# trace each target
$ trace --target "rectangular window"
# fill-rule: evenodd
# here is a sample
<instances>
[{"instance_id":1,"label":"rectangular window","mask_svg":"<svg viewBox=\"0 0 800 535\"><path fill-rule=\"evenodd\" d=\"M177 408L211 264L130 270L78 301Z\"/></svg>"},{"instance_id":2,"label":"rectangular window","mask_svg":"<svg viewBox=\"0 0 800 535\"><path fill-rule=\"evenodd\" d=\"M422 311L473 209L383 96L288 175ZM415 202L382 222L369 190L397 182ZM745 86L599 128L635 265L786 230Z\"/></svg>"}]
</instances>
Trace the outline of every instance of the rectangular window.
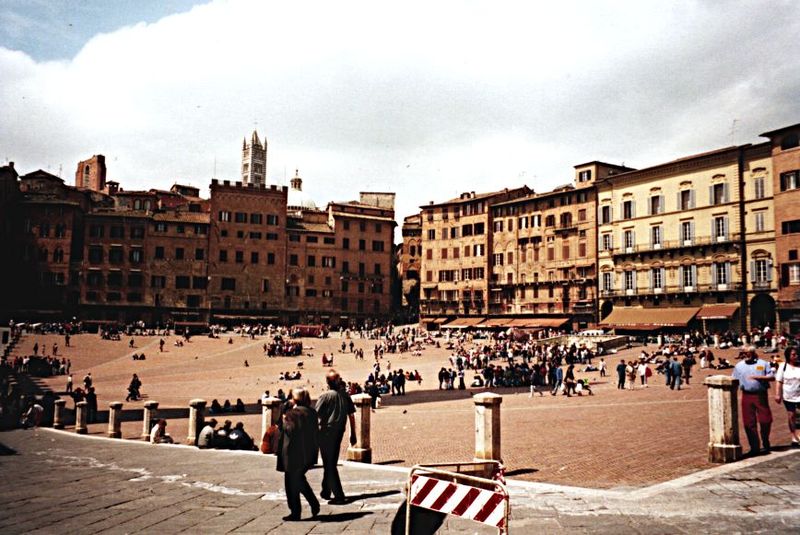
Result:
<instances>
[{"instance_id":1,"label":"rectangular window","mask_svg":"<svg viewBox=\"0 0 800 535\"><path fill-rule=\"evenodd\" d=\"M769 273L769 261L766 259L759 259L754 261L754 282L762 284L770 281Z\"/></svg>"},{"instance_id":2,"label":"rectangular window","mask_svg":"<svg viewBox=\"0 0 800 535\"><path fill-rule=\"evenodd\" d=\"M183 260L185 255L185 253L184 248L176 248L175 253L175 259L178 260Z\"/></svg>"},{"instance_id":3,"label":"rectangular window","mask_svg":"<svg viewBox=\"0 0 800 535\"><path fill-rule=\"evenodd\" d=\"M175 279L175 289L190 289L190 277L183 275L178 275Z\"/></svg>"},{"instance_id":4,"label":"rectangular window","mask_svg":"<svg viewBox=\"0 0 800 535\"><path fill-rule=\"evenodd\" d=\"M715 205L723 204L728 202L727 188L727 184L722 183L710 186L710 204Z\"/></svg>"},{"instance_id":5,"label":"rectangular window","mask_svg":"<svg viewBox=\"0 0 800 535\"><path fill-rule=\"evenodd\" d=\"M632 252L634 249L634 234L633 230L626 230L623 235L624 245L626 252Z\"/></svg>"},{"instance_id":6,"label":"rectangular window","mask_svg":"<svg viewBox=\"0 0 800 535\"><path fill-rule=\"evenodd\" d=\"M686 189L688 190L683 190L678 193L678 204L679 210L683 211L695 208L694 190L690 190Z\"/></svg>"},{"instance_id":7,"label":"rectangular window","mask_svg":"<svg viewBox=\"0 0 800 535\"><path fill-rule=\"evenodd\" d=\"M755 232L763 232L765 229L765 221L764 212L755 212Z\"/></svg>"},{"instance_id":8,"label":"rectangular window","mask_svg":"<svg viewBox=\"0 0 800 535\"><path fill-rule=\"evenodd\" d=\"M205 250L202 248L196 248L195 253L195 260L204 260L205 258Z\"/></svg>"},{"instance_id":9,"label":"rectangular window","mask_svg":"<svg viewBox=\"0 0 800 535\"><path fill-rule=\"evenodd\" d=\"M251 213L250 216L250 223L253 224L261 225L262 223L262 218L263 220L262 214L258 213Z\"/></svg>"},{"instance_id":10,"label":"rectangular window","mask_svg":"<svg viewBox=\"0 0 800 535\"><path fill-rule=\"evenodd\" d=\"M600 219L601 224L607 224L611 223L612 214L611 213L611 206L607 205L601 207Z\"/></svg>"},{"instance_id":11,"label":"rectangular window","mask_svg":"<svg viewBox=\"0 0 800 535\"><path fill-rule=\"evenodd\" d=\"M309 243L318 243L318 237L316 236L306 236L306 242Z\"/></svg>"},{"instance_id":12,"label":"rectangular window","mask_svg":"<svg viewBox=\"0 0 800 535\"><path fill-rule=\"evenodd\" d=\"M662 226L655 226L651 228L651 246L655 249L661 248L662 244Z\"/></svg>"},{"instance_id":13,"label":"rectangular window","mask_svg":"<svg viewBox=\"0 0 800 535\"><path fill-rule=\"evenodd\" d=\"M473 247L473 255L471 256L478 257L483 257L485 254L485 245L483 244L474 244Z\"/></svg>"},{"instance_id":14,"label":"rectangular window","mask_svg":"<svg viewBox=\"0 0 800 535\"><path fill-rule=\"evenodd\" d=\"M335 245L335 238L333 237L324 237L323 239L323 243L329 245Z\"/></svg>"},{"instance_id":15,"label":"rectangular window","mask_svg":"<svg viewBox=\"0 0 800 535\"><path fill-rule=\"evenodd\" d=\"M222 277L221 280L221 290L226 291L235 291L236 287L236 278L226 278Z\"/></svg>"},{"instance_id":16,"label":"rectangular window","mask_svg":"<svg viewBox=\"0 0 800 535\"><path fill-rule=\"evenodd\" d=\"M659 195L650 197L650 206L649 204L650 211L650 215L654 215L662 213L664 210L662 201L663 197Z\"/></svg>"},{"instance_id":17,"label":"rectangular window","mask_svg":"<svg viewBox=\"0 0 800 535\"><path fill-rule=\"evenodd\" d=\"M624 220L631 219L635 216L634 201L630 200L627 200L622 202L622 217Z\"/></svg>"},{"instance_id":18,"label":"rectangular window","mask_svg":"<svg viewBox=\"0 0 800 535\"><path fill-rule=\"evenodd\" d=\"M89 230L89 236L93 238L99 238L103 237L104 233L104 227L101 225L90 225ZM40 229L41 231L41 224Z\"/></svg>"},{"instance_id":19,"label":"rectangular window","mask_svg":"<svg viewBox=\"0 0 800 535\"><path fill-rule=\"evenodd\" d=\"M196 276L192 276L192 289L203 289L207 288L208 281L208 277Z\"/></svg>"},{"instance_id":20,"label":"rectangular window","mask_svg":"<svg viewBox=\"0 0 800 535\"><path fill-rule=\"evenodd\" d=\"M242 251L236 251L235 254L235 262L240 264L244 262L244 252Z\"/></svg>"},{"instance_id":21,"label":"rectangular window","mask_svg":"<svg viewBox=\"0 0 800 535\"><path fill-rule=\"evenodd\" d=\"M587 182L591 180L591 175L592 171L590 170L583 170L585 171L580 171L578 175L578 181L581 182Z\"/></svg>"},{"instance_id":22,"label":"rectangular window","mask_svg":"<svg viewBox=\"0 0 800 535\"><path fill-rule=\"evenodd\" d=\"M492 255L492 265L495 266L502 266L504 263L504 258L502 253L497 253Z\"/></svg>"},{"instance_id":23,"label":"rectangular window","mask_svg":"<svg viewBox=\"0 0 800 535\"><path fill-rule=\"evenodd\" d=\"M485 231L485 228L484 223L475 223L473 227L473 234L476 235L483 235Z\"/></svg>"},{"instance_id":24,"label":"rectangular window","mask_svg":"<svg viewBox=\"0 0 800 535\"><path fill-rule=\"evenodd\" d=\"M161 233L165 233L168 231L168 227L167 223L161 222L157 222L155 225L155 231Z\"/></svg>"},{"instance_id":25,"label":"rectangular window","mask_svg":"<svg viewBox=\"0 0 800 535\"><path fill-rule=\"evenodd\" d=\"M228 254L227 250L220 250L219 253L219 261L224 263L228 261Z\"/></svg>"},{"instance_id":26,"label":"rectangular window","mask_svg":"<svg viewBox=\"0 0 800 535\"><path fill-rule=\"evenodd\" d=\"M235 215L235 222L238 223L247 223L247 213L240 212L236 212Z\"/></svg>"},{"instance_id":27,"label":"rectangular window","mask_svg":"<svg viewBox=\"0 0 800 535\"><path fill-rule=\"evenodd\" d=\"M713 221L713 236L715 242L723 242L728 240L727 232L728 224L727 217L721 216L723 217L715 217Z\"/></svg>"},{"instance_id":28,"label":"rectangular window","mask_svg":"<svg viewBox=\"0 0 800 535\"><path fill-rule=\"evenodd\" d=\"M684 245L691 245L694 237L693 226L694 228L693 222L689 221L681 222L681 238Z\"/></svg>"},{"instance_id":29,"label":"rectangular window","mask_svg":"<svg viewBox=\"0 0 800 535\"><path fill-rule=\"evenodd\" d=\"M110 234L109 234L111 238L124 238L124 234L125 234L123 226L119 226L113 225L110 228Z\"/></svg>"},{"instance_id":30,"label":"rectangular window","mask_svg":"<svg viewBox=\"0 0 800 535\"><path fill-rule=\"evenodd\" d=\"M604 272L602 275L602 290L609 292L613 290L613 273L609 272Z\"/></svg>"},{"instance_id":31,"label":"rectangular window","mask_svg":"<svg viewBox=\"0 0 800 535\"><path fill-rule=\"evenodd\" d=\"M796 170L787 172L780 174L780 181L781 191L791 190L800 188L800 171Z\"/></svg>"},{"instance_id":32,"label":"rectangular window","mask_svg":"<svg viewBox=\"0 0 800 535\"><path fill-rule=\"evenodd\" d=\"M715 280L717 285L725 285L725 286L729 283L728 276L728 262L718 262L713 264L714 274Z\"/></svg>"},{"instance_id":33,"label":"rectangular window","mask_svg":"<svg viewBox=\"0 0 800 535\"><path fill-rule=\"evenodd\" d=\"M230 222L231 220L231 212L229 211L219 211L218 216L218 220L221 222Z\"/></svg>"},{"instance_id":34,"label":"rectangular window","mask_svg":"<svg viewBox=\"0 0 800 535\"><path fill-rule=\"evenodd\" d=\"M358 268L358 274L360 277L364 277L366 273L366 267L365 263L359 263Z\"/></svg>"},{"instance_id":35,"label":"rectangular window","mask_svg":"<svg viewBox=\"0 0 800 535\"><path fill-rule=\"evenodd\" d=\"M800 264L790 264L788 267L788 274L789 284L795 285L800 284Z\"/></svg>"},{"instance_id":36,"label":"rectangular window","mask_svg":"<svg viewBox=\"0 0 800 535\"><path fill-rule=\"evenodd\" d=\"M336 261L335 257L322 256L322 267L335 268L336 262Z\"/></svg>"},{"instance_id":37,"label":"rectangular window","mask_svg":"<svg viewBox=\"0 0 800 535\"><path fill-rule=\"evenodd\" d=\"M358 249L363 251L366 250L366 240L362 239L359 240Z\"/></svg>"},{"instance_id":38,"label":"rectangular window","mask_svg":"<svg viewBox=\"0 0 800 535\"><path fill-rule=\"evenodd\" d=\"M635 279L635 271L624 271L624 288L626 291L626 293L630 293L634 292L636 288Z\"/></svg>"},{"instance_id":39,"label":"rectangular window","mask_svg":"<svg viewBox=\"0 0 800 535\"><path fill-rule=\"evenodd\" d=\"M289 257L289 265L294 266L298 266L299 262L298 257L299 256L295 254L291 254Z\"/></svg>"},{"instance_id":40,"label":"rectangular window","mask_svg":"<svg viewBox=\"0 0 800 535\"><path fill-rule=\"evenodd\" d=\"M602 250L605 251L612 251L613 246L612 241L612 235L609 233L607 233L602 235Z\"/></svg>"},{"instance_id":41,"label":"rectangular window","mask_svg":"<svg viewBox=\"0 0 800 535\"><path fill-rule=\"evenodd\" d=\"M313 255L308 255L307 258L307 267L316 267L316 257Z\"/></svg>"},{"instance_id":42,"label":"rectangular window","mask_svg":"<svg viewBox=\"0 0 800 535\"><path fill-rule=\"evenodd\" d=\"M583 258L587 256L587 246L586 242L581 241L583 242L579 242L578 247L578 257Z\"/></svg>"},{"instance_id":43,"label":"rectangular window","mask_svg":"<svg viewBox=\"0 0 800 535\"><path fill-rule=\"evenodd\" d=\"M162 289L166 287L166 276L157 276L153 275L155 276L151 276L151 288Z\"/></svg>"},{"instance_id":44,"label":"rectangular window","mask_svg":"<svg viewBox=\"0 0 800 535\"><path fill-rule=\"evenodd\" d=\"M267 264L270 265L274 265L275 263L275 254L273 253L267 253Z\"/></svg>"},{"instance_id":45,"label":"rectangular window","mask_svg":"<svg viewBox=\"0 0 800 535\"><path fill-rule=\"evenodd\" d=\"M262 237L262 233L260 232L249 232L249 238L255 240L261 239Z\"/></svg>"},{"instance_id":46,"label":"rectangular window","mask_svg":"<svg viewBox=\"0 0 800 535\"><path fill-rule=\"evenodd\" d=\"M754 193L755 199L763 199L765 196L765 181L764 177L756 177L754 180Z\"/></svg>"},{"instance_id":47,"label":"rectangular window","mask_svg":"<svg viewBox=\"0 0 800 535\"><path fill-rule=\"evenodd\" d=\"M782 234L800 233L800 220L793 220L789 221L785 221L781 223Z\"/></svg>"},{"instance_id":48,"label":"rectangular window","mask_svg":"<svg viewBox=\"0 0 800 535\"><path fill-rule=\"evenodd\" d=\"M443 248L441 251L441 258L443 259L447 259L448 257L448 250L447 248Z\"/></svg>"},{"instance_id":49,"label":"rectangular window","mask_svg":"<svg viewBox=\"0 0 800 535\"><path fill-rule=\"evenodd\" d=\"M695 272L696 266L681 266L682 276L682 281L684 290L689 289L694 289L695 285Z\"/></svg>"},{"instance_id":50,"label":"rectangular window","mask_svg":"<svg viewBox=\"0 0 800 535\"><path fill-rule=\"evenodd\" d=\"M384 250L384 242L382 241L372 241L372 251L375 252L383 252Z\"/></svg>"},{"instance_id":51,"label":"rectangular window","mask_svg":"<svg viewBox=\"0 0 800 535\"><path fill-rule=\"evenodd\" d=\"M122 272L120 271L109 271L107 278L107 283L109 286L118 287L122 286L123 281Z\"/></svg>"},{"instance_id":52,"label":"rectangular window","mask_svg":"<svg viewBox=\"0 0 800 535\"><path fill-rule=\"evenodd\" d=\"M129 262L133 264L140 264L143 260L143 250L139 247L134 247L129 252Z\"/></svg>"},{"instance_id":53,"label":"rectangular window","mask_svg":"<svg viewBox=\"0 0 800 535\"><path fill-rule=\"evenodd\" d=\"M132 227L130 231L130 237L133 239L140 239L144 238L144 235L145 231L144 227Z\"/></svg>"},{"instance_id":54,"label":"rectangular window","mask_svg":"<svg viewBox=\"0 0 800 535\"><path fill-rule=\"evenodd\" d=\"M494 231L497 232L502 232L503 230L503 221L501 220L494 222Z\"/></svg>"},{"instance_id":55,"label":"rectangular window","mask_svg":"<svg viewBox=\"0 0 800 535\"><path fill-rule=\"evenodd\" d=\"M251 258L250 260L251 264L258 264L259 260L259 253L257 252L251 252Z\"/></svg>"},{"instance_id":56,"label":"rectangular window","mask_svg":"<svg viewBox=\"0 0 800 535\"><path fill-rule=\"evenodd\" d=\"M176 227L176 232L180 234L184 234L185 232L185 226L182 224L178 224Z\"/></svg>"},{"instance_id":57,"label":"rectangular window","mask_svg":"<svg viewBox=\"0 0 800 535\"><path fill-rule=\"evenodd\" d=\"M278 216L276 215L268 214L266 217L266 224L268 225L277 226L278 224Z\"/></svg>"},{"instance_id":58,"label":"rectangular window","mask_svg":"<svg viewBox=\"0 0 800 535\"><path fill-rule=\"evenodd\" d=\"M137 288L142 286L144 281L143 276L141 272L131 272L128 276L128 286L133 287L137 287Z\"/></svg>"},{"instance_id":59,"label":"rectangular window","mask_svg":"<svg viewBox=\"0 0 800 535\"><path fill-rule=\"evenodd\" d=\"M122 247L116 247L112 246L109 251L108 259L110 263L115 264L121 264L124 260L124 251Z\"/></svg>"},{"instance_id":60,"label":"rectangular window","mask_svg":"<svg viewBox=\"0 0 800 535\"><path fill-rule=\"evenodd\" d=\"M652 288L655 290L662 290L664 286L663 285L663 268L652 268L650 273L651 273Z\"/></svg>"}]
</instances>

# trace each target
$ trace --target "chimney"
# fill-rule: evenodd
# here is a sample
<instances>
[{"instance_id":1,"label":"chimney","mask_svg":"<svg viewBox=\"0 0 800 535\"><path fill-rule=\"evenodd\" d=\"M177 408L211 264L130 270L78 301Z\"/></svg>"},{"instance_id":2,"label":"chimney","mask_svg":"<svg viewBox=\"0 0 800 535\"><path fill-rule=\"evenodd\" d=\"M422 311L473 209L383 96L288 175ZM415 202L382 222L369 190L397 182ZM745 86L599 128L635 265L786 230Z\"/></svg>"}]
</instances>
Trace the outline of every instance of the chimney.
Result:
<instances>
[{"instance_id":1,"label":"chimney","mask_svg":"<svg viewBox=\"0 0 800 535\"><path fill-rule=\"evenodd\" d=\"M8 166L12 169L14 169L14 167L15 163L13 161L9 161L11 162L8 162Z\"/></svg>"}]
</instances>

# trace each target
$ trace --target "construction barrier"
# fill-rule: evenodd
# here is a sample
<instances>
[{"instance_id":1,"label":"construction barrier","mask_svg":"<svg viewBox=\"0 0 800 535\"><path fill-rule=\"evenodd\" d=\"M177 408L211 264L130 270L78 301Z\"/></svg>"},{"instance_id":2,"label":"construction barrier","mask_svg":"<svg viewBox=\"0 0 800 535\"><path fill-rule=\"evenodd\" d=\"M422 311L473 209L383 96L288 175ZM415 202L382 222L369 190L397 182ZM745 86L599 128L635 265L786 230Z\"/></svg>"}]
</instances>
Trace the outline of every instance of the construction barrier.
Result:
<instances>
[{"instance_id":1,"label":"construction barrier","mask_svg":"<svg viewBox=\"0 0 800 535\"><path fill-rule=\"evenodd\" d=\"M499 534L508 534L508 523L510 512L510 499L503 477L503 468L498 461L483 461L470 463L452 463L440 465L416 465L410 470L407 485L406 521L405 534L411 535L411 510L412 506L471 520L497 528ZM489 477L473 475L477 473L488 475Z\"/></svg>"}]
</instances>

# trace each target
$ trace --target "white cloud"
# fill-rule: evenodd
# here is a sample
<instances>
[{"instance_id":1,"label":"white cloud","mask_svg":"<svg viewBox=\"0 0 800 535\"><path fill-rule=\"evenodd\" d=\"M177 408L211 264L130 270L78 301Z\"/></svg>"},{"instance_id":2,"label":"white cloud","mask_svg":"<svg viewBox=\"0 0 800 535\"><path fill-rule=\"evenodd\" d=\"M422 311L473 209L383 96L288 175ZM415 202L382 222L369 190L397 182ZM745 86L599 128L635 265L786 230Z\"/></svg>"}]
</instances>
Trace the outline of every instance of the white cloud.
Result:
<instances>
[{"instance_id":1,"label":"white cloud","mask_svg":"<svg viewBox=\"0 0 800 535\"><path fill-rule=\"evenodd\" d=\"M215 158L219 178L238 178L240 142L258 120L258 130L269 138L269 178L279 183L299 166L305 187L319 203L356 197L359 189L392 190L398 192L398 220L429 200L449 198L461 190L482 191L525 183L541 191L572 179L572 165L597 158L639 167L728 144L731 120L739 119L737 142L756 141L758 132L798 121L800 114L800 62L795 51L800 24L795 3L701 2L541 3L441 2L296 2L218 1L148 24L137 24L94 37L69 61L36 63L24 54L0 48L0 156L16 160L22 171L62 164L68 179L78 160L99 152L107 155L110 175L128 189L169 186L176 178L206 187L213 173Z\"/></svg>"}]
</instances>

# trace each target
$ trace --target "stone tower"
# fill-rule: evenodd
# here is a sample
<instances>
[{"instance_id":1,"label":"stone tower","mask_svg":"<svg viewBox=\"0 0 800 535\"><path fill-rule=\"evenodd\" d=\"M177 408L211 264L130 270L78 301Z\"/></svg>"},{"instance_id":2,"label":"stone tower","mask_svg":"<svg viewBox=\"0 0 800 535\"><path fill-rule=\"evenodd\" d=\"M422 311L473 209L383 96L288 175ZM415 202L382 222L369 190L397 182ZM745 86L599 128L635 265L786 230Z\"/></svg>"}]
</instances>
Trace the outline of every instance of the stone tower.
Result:
<instances>
[{"instance_id":1,"label":"stone tower","mask_svg":"<svg viewBox=\"0 0 800 535\"><path fill-rule=\"evenodd\" d=\"M246 139L243 140L242 157L242 181L244 184L265 185L266 181L267 142L265 137L263 144L260 140L256 131L254 129L249 144Z\"/></svg>"},{"instance_id":2,"label":"stone tower","mask_svg":"<svg viewBox=\"0 0 800 535\"><path fill-rule=\"evenodd\" d=\"M76 187L80 189L87 189L100 192L105 190L106 184L106 172L105 157L102 155L96 155L87 160L79 162L76 171Z\"/></svg>"}]
</instances>

